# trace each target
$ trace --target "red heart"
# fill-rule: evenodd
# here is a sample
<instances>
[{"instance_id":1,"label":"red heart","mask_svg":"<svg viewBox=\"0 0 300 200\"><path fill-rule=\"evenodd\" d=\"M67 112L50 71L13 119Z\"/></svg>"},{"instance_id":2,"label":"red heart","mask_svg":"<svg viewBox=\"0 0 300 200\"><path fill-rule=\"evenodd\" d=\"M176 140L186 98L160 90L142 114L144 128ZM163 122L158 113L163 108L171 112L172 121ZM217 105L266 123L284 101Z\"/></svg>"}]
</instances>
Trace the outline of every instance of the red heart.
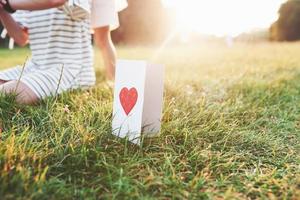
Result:
<instances>
[{"instance_id":1,"label":"red heart","mask_svg":"<svg viewBox=\"0 0 300 200\"><path fill-rule=\"evenodd\" d=\"M124 87L121 91L119 95L120 101L123 108L126 114L126 115L130 115L129 114L136 104L138 97L138 93L136 89L137 88L131 88L129 91L128 88Z\"/></svg>"}]
</instances>

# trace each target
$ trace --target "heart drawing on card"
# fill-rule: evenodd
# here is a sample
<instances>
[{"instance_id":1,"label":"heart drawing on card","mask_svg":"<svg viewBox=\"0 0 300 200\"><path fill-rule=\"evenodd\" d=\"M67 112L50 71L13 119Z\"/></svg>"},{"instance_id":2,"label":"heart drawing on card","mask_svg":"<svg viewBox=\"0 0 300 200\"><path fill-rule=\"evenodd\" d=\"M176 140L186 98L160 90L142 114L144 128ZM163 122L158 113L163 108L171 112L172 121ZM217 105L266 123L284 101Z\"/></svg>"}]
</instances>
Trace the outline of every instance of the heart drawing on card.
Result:
<instances>
[{"instance_id":1,"label":"heart drawing on card","mask_svg":"<svg viewBox=\"0 0 300 200\"><path fill-rule=\"evenodd\" d=\"M119 98L124 111L125 111L126 115L130 115L129 114L132 110L136 104L138 99L138 93L136 89L136 88L132 87L134 88L128 89L127 87L123 87L119 95Z\"/></svg>"}]
</instances>

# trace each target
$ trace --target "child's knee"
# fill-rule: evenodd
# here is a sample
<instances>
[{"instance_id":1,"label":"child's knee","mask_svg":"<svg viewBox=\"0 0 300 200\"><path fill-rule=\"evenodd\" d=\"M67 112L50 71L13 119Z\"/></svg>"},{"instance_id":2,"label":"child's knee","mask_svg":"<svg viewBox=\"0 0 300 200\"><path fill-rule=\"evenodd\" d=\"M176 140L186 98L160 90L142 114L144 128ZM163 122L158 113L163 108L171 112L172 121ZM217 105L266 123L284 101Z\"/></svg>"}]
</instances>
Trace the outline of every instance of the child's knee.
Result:
<instances>
[{"instance_id":1,"label":"child's knee","mask_svg":"<svg viewBox=\"0 0 300 200\"><path fill-rule=\"evenodd\" d=\"M37 95L24 83L20 81L10 81L0 86L0 91L6 94L15 94L16 96L16 101L21 104L33 104L39 101L39 99Z\"/></svg>"},{"instance_id":2,"label":"child's knee","mask_svg":"<svg viewBox=\"0 0 300 200\"><path fill-rule=\"evenodd\" d=\"M17 87L15 87L13 82L15 81L9 81L7 82L2 82L4 83L0 86L0 90L1 92L6 94L13 93L15 92L15 88Z\"/></svg>"}]
</instances>

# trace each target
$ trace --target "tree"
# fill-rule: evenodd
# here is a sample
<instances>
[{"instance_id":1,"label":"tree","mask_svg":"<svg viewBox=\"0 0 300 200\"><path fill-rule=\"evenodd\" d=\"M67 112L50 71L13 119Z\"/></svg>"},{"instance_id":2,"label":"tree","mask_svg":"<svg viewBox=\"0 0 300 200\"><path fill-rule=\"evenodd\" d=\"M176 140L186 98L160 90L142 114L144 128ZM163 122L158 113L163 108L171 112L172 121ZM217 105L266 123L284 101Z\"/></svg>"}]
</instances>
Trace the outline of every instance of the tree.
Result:
<instances>
[{"instance_id":1,"label":"tree","mask_svg":"<svg viewBox=\"0 0 300 200\"><path fill-rule=\"evenodd\" d=\"M270 30L270 34L271 40L282 41L292 41L299 40L300 38L300 0L290 0L283 4L282 5L279 11L279 19L271 26Z\"/></svg>"}]
</instances>

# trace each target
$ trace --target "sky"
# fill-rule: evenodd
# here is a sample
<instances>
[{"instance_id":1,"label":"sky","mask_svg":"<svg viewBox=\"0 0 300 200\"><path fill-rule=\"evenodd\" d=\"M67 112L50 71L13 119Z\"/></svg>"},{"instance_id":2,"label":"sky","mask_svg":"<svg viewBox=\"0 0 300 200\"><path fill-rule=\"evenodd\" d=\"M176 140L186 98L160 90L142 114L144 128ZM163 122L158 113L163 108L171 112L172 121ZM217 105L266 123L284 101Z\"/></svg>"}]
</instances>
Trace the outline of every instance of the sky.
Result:
<instances>
[{"instance_id":1,"label":"sky","mask_svg":"<svg viewBox=\"0 0 300 200\"><path fill-rule=\"evenodd\" d=\"M210 34L218 36L224 36L228 35L232 36L236 36L244 32L248 32L257 29L268 28L278 17L278 10L280 6L286 0L162 0L164 5L169 8L172 8L176 10L177 20L177 30L182 33L197 32L205 34Z\"/></svg>"}]
</instances>

